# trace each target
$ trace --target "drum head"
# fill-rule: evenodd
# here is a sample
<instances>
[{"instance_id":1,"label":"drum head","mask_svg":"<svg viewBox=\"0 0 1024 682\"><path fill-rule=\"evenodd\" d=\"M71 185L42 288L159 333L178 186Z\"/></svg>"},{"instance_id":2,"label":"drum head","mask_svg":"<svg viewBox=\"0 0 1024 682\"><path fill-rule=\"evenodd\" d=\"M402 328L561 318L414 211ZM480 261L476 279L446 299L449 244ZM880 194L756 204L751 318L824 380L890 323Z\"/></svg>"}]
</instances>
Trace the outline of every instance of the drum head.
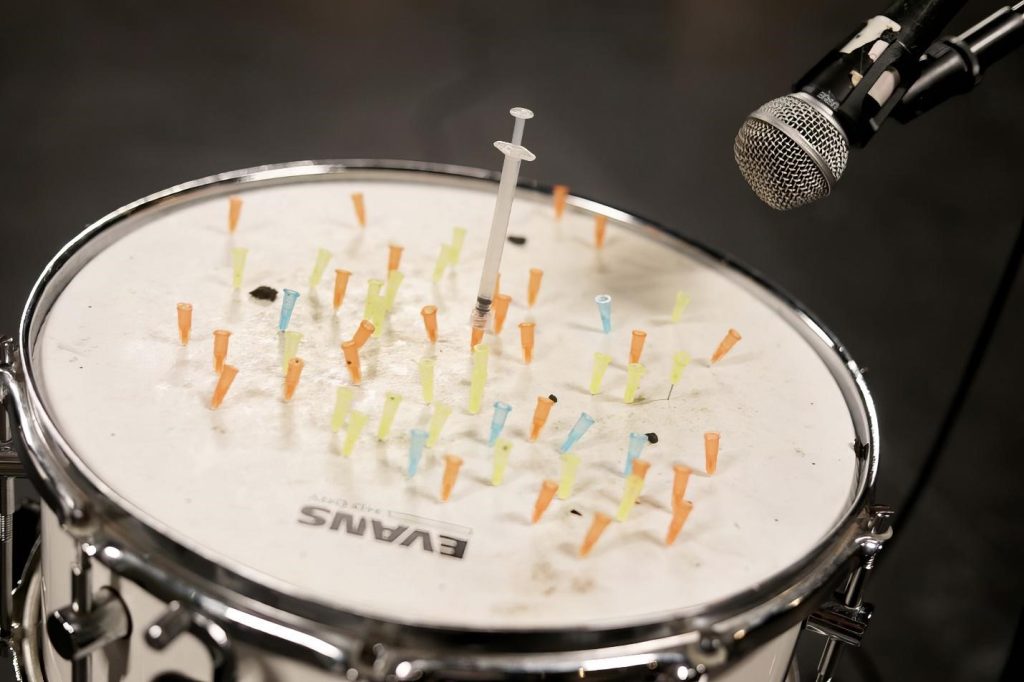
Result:
<instances>
[{"instance_id":1,"label":"drum head","mask_svg":"<svg viewBox=\"0 0 1024 682\"><path fill-rule=\"evenodd\" d=\"M490 180L407 170L302 165L233 175L130 207L75 243L43 281L28 317L30 379L77 475L151 532L180 546L183 566L201 558L276 593L381 621L460 630L510 631L623 627L664 621L755 590L811 557L855 510L870 483L871 469L851 446L870 432L870 405L836 344L792 305L728 263L628 215L579 199L556 221L548 193L522 188L515 202L502 267L500 289L512 298L504 330L484 336L490 353L481 411L467 409L473 368L468 320L475 299L496 189ZM389 244L402 245L402 282L381 330L361 350L362 383L354 387L339 347L363 320L369 279L386 280ZM629 433L655 434L641 455L652 467L627 521L613 521L586 559L578 551L596 511L615 517L623 494ZM580 463L570 497L554 500L538 524L530 518L542 481L561 479L565 460L558 450L582 412L596 421L572 449ZM288 329L303 334L297 351L305 365L293 400L284 401L280 315L283 288L300 292ZM231 331L227 361L240 370L221 407L213 411L212 331ZM686 492L694 509L675 544L667 547L675 463L694 469ZM337 388L352 387L352 409L369 417L349 456L342 454L348 430L330 428ZM425 429L442 403L453 410L413 477L407 476L411 429ZM512 406L502 434L512 445L504 478L494 485L495 453L487 442L496 400ZM623 402L633 329L647 331L641 362L645 368L635 403ZM437 256L457 225L468 230L459 260L434 281ZM528 439L538 395L558 397L537 441ZM448 502L438 499L447 454L462 458L463 464ZM436 359L434 403L424 402L418 363L424 356ZM193 304L191 341L180 345L174 309L180 301ZM722 434L717 472L705 474L704 437L708 430ZM403 397L389 434L377 438L387 393ZM334 267L352 271L342 307L332 310ZM730 327L742 333L742 340L717 364L708 359ZM613 358L596 396L589 390L596 351ZM232 288L232 253L235 246L249 249L241 289ZM420 315L424 305L437 305L439 340L430 344ZM524 363L518 326L535 322L533 363ZM612 296L612 331L604 334L594 297ZM332 254L326 276L309 286L318 247ZM227 230L228 195L244 200L236 233ZM671 386L673 358L681 350L693 357L676 386ZM594 245L595 211L610 216L603 249ZM535 305L527 303L531 267L544 270ZM368 224L358 226L349 196L364 195ZM671 318L678 291L692 297L679 322ZM280 292L275 302L248 293L262 285Z\"/></svg>"}]
</instances>

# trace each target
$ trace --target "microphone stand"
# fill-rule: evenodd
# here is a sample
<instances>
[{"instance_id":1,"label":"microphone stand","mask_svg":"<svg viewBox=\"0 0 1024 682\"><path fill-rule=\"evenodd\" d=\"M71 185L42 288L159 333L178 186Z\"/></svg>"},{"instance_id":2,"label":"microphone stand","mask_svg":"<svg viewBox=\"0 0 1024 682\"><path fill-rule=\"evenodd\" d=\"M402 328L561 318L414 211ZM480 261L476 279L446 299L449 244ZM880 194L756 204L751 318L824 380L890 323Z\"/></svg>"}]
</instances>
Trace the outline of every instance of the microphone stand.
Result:
<instances>
[{"instance_id":1,"label":"microphone stand","mask_svg":"<svg viewBox=\"0 0 1024 682\"><path fill-rule=\"evenodd\" d=\"M938 40L925 51L917 65L918 75L906 89L898 103L884 107L871 122L874 129L888 115L902 123L906 123L953 97L971 91L981 80L983 74L990 66L1024 43L1024 0L1019 0L1015 5L1002 8L958 36L951 36ZM952 399L922 467L898 512L904 527L912 517L924 492L930 483L955 425L959 418L974 380L1005 307L1024 254L1024 221L1022 221L1009 257ZM840 650L839 641L830 636L818 664L815 682L832 682ZM865 79L877 70L873 67ZM808 620L807 629L814 629Z\"/></svg>"},{"instance_id":2,"label":"microphone stand","mask_svg":"<svg viewBox=\"0 0 1024 682\"><path fill-rule=\"evenodd\" d=\"M1002 8L958 36L949 36L934 43L921 58L919 77L910 85L891 117L902 123L907 123L952 97L969 92L980 82L985 71L993 64L1024 43L1024 0L1020 0L1016 5Z\"/></svg>"},{"instance_id":3,"label":"microphone stand","mask_svg":"<svg viewBox=\"0 0 1024 682\"><path fill-rule=\"evenodd\" d=\"M968 92L978 84L987 68L1024 43L1024 0L1019 0L1015 6L1002 8L958 36L943 38L930 47L922 58L921 74L909 89L892 116L904 124L953 97ZM1008 260L949 407L918 475L900 508L901 524L906 525L916 509L922 495L927 488L962 408L1004 308L1024 254L1024 221L1023 219Z\"/></svg>"},{"instance_id":4,"label":"microphone stand","mask_svg":"<svg viewBox=\"0 0 1024 682\"><path fill-rule=\"evenodd\" d=\"M990 66L1024 43L1024 0L1020 0L1015 5L1002 8L958 36L951 36L936 41L921 58L919 76L907 89L903 97L893 110L891 117L902 123L907 123L953 97L971 91L981 80L983 74ZM912 518L924 493L928 488L966 402L969 393L1005 308L1024 256L1024 220L1022 220L997 286L952 398L922 466L903 502L897 510L904 529ZM816 681L831 680L839 651L826 646L819 664ZM858 649L863 659L870 662L863 650Z\"/></svg>"}]
</instances>

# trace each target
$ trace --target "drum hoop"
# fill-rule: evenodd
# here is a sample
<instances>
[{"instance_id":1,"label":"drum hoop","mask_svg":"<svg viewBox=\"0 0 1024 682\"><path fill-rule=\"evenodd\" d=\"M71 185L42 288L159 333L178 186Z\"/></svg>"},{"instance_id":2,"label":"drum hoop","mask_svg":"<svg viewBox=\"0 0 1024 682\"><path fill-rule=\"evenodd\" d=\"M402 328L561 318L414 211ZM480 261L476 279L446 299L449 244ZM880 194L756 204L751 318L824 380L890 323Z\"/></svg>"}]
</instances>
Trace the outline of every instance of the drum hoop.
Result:
<instances>
[{"instance_id":1,"label":"drum hoop","mask_svg":"<svg viewBox=\"0 0 1024 682\"><path fill-rule=\"evenodd\" d=\"M501 631L443 627L382 619L338 608L245 566L225 566L226 561L175 541L157 522L128 503L93 474L63 438L44 405L35 378L32 350L48 311L65 286L89 260L67 265L77 256L90 257L107 247L101 236L126 218L147 210L226 193L240 185L269 185L361 175L377 180L433 177L442 185L474 187L498 182L498 173L459 166L392 160L331 160L274 164L219 174L171 187L117 209L87 227L56 254L35 283L21 318L19 339L24 395L10 385L26 435L26 469L67 530L86 545L89 552L113 570L167 601L176 600L221 622L232 633L276 651L330 669L346 670L364 642L382 642L391 656L422 652L438 666L467 664L478 670L487 669L488 658L502 670L514 669L517 654L532 657L530 665L520 660L520 669L539 671L537 654L550 659L546 672L580 670L580 658L650 652L688 650L690 660L722 647L726 654L716 665L735 661L735 655L793 626L813 608L815 599L834 588L863 545L876 539L866 528L878 464L878 427L874 403L857 364L833 334L789 294L735 260L652 221L580 196L569 196L569 205L608 217L669 246L713 265L777 312L810 343L836 380L849 410L855 433L856 474L847 511L805 556L757 586L718 601L698 605L629 626L602 627L584 624L572 629L511 629ZM551 195L552 186L520 179L519 189ZM508 652L497 656L466 654L467 644L474 649Z\"/></svg>"}]
</instances>

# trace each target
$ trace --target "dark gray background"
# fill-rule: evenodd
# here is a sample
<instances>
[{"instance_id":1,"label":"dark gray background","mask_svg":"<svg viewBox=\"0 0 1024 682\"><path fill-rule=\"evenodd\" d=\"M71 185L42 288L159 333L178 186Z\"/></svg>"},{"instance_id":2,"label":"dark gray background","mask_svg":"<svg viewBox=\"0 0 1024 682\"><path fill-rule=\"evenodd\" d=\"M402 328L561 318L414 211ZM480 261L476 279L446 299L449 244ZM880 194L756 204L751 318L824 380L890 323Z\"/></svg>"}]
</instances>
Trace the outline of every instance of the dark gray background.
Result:
<instances>
[{"instance_id":1,"label":"dark gray background","mask_svg":"<svg viewBox=\"0 0 1024 682\"><path fill-rule=\"evenodd\" d=\"M867 150L855 154L837 193L818 205L789 214L772 213L748 192L732 161L731 141L746 112L788 89L790 83L863 19L881 9L882 2L514 2L143 2L6 3L0 19L0 112L2 260L0 264L0 331L12 331L32 281L52 254L88 222L133 199L184 180L257 164L312 158L400 158L499 168L491 141L509 135L508 106L525 105L537 111L527 142L539 157L525 172L667 224L762 271L818 314L864 364L882 416L882 462L878 499L890 503L901 501L947 403L1024 209L1021 163L1024 99L1024 53L994 67L979 90L906 127L890 124ZM1018 283L950 451L918 516L882 566L869 594L879 607L866 646L886 679L994 680L1003 666L1023 600L1021 474L1022 285ZM1001 4L975 0L952 28L963 29ZM850 680L859 676L847 657L843 672Z\"/></svg>"}]
</instances>

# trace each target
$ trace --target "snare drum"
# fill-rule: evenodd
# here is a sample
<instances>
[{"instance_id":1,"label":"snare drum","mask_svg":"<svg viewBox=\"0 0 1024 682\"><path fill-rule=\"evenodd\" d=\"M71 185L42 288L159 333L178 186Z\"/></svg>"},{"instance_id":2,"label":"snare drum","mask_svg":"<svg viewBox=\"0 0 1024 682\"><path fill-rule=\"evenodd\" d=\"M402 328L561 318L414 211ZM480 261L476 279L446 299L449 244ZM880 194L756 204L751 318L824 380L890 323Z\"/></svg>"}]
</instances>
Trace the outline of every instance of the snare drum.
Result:
<instances>
[{"instance_id":1,"label":"snare drum","mask_svg":"<svg viewBox=\"0 0 1024 682\"><path fill-rule=\"evenodd\" d=\"M835 602L814 627L838 642L856 640L862 579L890 530L871 504L878 445L873 405L857 367L837 340L793 302L735 263L631 215L576 196L556 219L549 189L524 183L517 192L499 287L512 298L501 334L487 329L482 409L469 405L475 365L469 326L496 188L492 174L460 168L393 162L307 162L239 171L181 185L126 206L95 223L63 249L42 274L24 311L18 353L0 368L24 447L23 463L46 501L37 569L20 590L22 659L28 679L156 679L163 675L224 680L710 679L737 682L784 679L803 623L825 602ZM356 386L339 346L353 336L366 310L370 280L387 281L389 244L403 246L393 304L359 352L362 379ZM578 550L596 514L618 515L631 433L651 434L640 455L650 466L641 493L622 520L612 520L586 558ZM301 333L302 375L292 400L282 398L284 340L279 318L284 287L300 293L287 328ZM219 409L211 409L213 330L231 331L227 362L239 372ZM693 510L674 544L665 544L673 509L674 464L693 469L685 494ZM411 432L434 427L445 408L451 409L410 477ZM535 524L530 514L543 480L558 481L559 494ZM512 406L499 438L512 449L497 453L491 442L494 402ZM448 501L438 496L449 453L463 460ZM730 327L741 331L742 340L717 364L709 357ZM537 398L557 398L535 441L530 438ZM191 337L181 345L174 307L192 303ZM717 470L707 473L704 432L721 434ZM566 453L565 439L583 412L594 424ZM334 267L352 272L340 306L334 310ZM534 322L533 358L525 362L518 324ZM612 329L605 333L594 298L612 296ZM248 248L241 287L233 288L232 253ZM437 306L437 343L428 340L420 311ZM631 360L644 368L634 400L626 402ZM320 247L332 261L320 282L309 275ZM426 396L420 371L425 357L434 361L433 396ZM612 357L597 386L591 385L595 352ZM242 199L236 231L227 230L229 195ZM641 358L629 358L632 330L647 331ZM349 200L354 192L363 196L367 224L360 227ZM338 388L353 401L332 429ZM401 395L391 428L381 428L383 408ZM544 271L532 306L529 301L531 268ZM608 220L603 245L594 244L595 217ZM681 317L672 313L678 291L691 298ZM680 377L672 371L681 351L693 358ZM453 227L467 230L461 249L453 248ZM259 286L274 289L274 301L248 293Z\"/></svg>"}]
</instances>

